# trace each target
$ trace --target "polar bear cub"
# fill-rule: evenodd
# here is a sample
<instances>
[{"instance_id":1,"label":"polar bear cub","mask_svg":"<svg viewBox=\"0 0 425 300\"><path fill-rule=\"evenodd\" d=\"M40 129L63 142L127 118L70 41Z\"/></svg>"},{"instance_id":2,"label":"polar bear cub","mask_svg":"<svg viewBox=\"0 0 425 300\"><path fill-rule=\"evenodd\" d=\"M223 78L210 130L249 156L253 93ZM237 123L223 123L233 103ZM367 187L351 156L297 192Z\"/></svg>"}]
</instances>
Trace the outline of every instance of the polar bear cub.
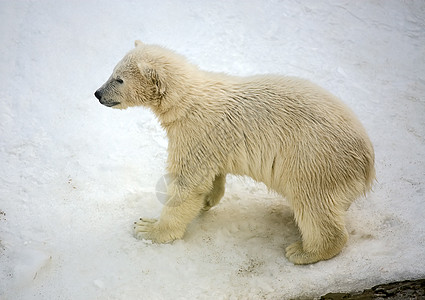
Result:
<instances>
[{"instance_id":1,"label":"polar bear cub","mask_svg":"<svg viewBox=\"0 0 425 300\"><path fill-rule=\"evenodd\" d=\"M226 174L249 176L285 197L294 211L294 217L301 233L302 239L286 248L286 257L295 264L307 264L332 258L340 252L347 240L344 216L352 201L369 191L375 176L373 147L363 127L351 110L333 95L314 84L300 78L270 75L239 77L203 71L187 62L185 58L159 46L147 45L136 40L136 46L118 64L105 84L94 93L104 106L122 109L140 105L150 108L158 118L169 139L167 169L173 180L168 187L168 200L161 213L159 220L141 219L135 223L134 231L137 238L146 238L158 243L164 243L182 238L188 225L198 214L216 205L224 194Z\"/></svg>"}]
</instances>

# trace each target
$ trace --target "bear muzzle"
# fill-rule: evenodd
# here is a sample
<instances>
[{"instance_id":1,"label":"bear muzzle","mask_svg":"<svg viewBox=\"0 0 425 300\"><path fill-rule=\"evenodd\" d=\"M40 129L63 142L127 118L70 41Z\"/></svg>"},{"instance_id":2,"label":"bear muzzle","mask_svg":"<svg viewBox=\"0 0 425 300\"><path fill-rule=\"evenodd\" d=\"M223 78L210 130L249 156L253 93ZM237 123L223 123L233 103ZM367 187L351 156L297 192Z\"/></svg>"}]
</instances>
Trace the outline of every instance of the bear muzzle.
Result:
<instances>
[{"instance_id":1,"label":"bear muzzle","mask_svg":"<svg viewBox=\"0 0 425 300\"><path fill-rule=\"evenodd\" d=\"M98 99L101 104L106 106L108 107L112 107L120 104L120 102L109 102L102 99L103 94L99 88L94 94L97 99Z\"/></svg>"}]
</instances>

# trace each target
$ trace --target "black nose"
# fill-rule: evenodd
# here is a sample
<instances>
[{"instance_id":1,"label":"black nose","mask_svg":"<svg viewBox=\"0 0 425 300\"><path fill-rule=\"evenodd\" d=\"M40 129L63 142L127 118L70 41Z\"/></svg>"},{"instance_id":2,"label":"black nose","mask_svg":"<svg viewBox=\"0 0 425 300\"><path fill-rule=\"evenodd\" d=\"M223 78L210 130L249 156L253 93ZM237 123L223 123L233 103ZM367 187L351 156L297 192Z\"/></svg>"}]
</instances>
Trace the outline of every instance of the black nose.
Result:
<instances>
[{"instance_id":1,"label":"black nose","mask_svg":"<svg viewBox=\"0 0 425 300\"><path fill-rule=\"evenodd\" d=\"M97 99L100 100L101 100L102 96L102 94L98 89L94 94Z\"/></svg>"}]
</instances>

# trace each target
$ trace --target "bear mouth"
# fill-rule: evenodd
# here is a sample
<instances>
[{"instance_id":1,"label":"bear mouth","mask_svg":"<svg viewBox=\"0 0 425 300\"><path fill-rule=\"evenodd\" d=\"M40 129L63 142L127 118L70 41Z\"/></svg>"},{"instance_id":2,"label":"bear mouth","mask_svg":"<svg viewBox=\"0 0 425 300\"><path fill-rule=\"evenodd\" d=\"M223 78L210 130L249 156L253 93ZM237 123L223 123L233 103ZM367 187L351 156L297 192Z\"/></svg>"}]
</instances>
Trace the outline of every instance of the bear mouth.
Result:
<instances>
[{"instance_id":1,"label":"bear mouth","mask_svg":"<svg viewBox=\"0 0 425 300\"><path fill-rule=\"evenodd\" d=\"M120 104L120 102L102 102L100 103L108 107L112 107Z\"/></svg>"}]
</instances>

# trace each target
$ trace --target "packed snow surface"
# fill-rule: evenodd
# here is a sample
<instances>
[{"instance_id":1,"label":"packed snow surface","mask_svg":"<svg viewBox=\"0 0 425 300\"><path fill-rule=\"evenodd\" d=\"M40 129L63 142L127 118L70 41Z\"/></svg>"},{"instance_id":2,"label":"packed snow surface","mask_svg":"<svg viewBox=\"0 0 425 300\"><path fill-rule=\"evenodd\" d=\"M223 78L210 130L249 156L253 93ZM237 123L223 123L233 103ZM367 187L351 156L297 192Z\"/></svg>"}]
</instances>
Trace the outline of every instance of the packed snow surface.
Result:
<instances>
[{"instance_id":1,"label":"packed snow surface","mask_svg":"<svg viewBox=\"0 0 425 300\"><path fill-rule=\"evenodd\" d=\"M425 3L421 0L402 1L396 0L358 1L345 0L277 1L252 0L248 1L137 1L131 0L109 1L14 1L0 0L0 299L281 299L319 296L331 291L354 291L389 281L425 277ZM353 109L368 131L376 151L377 181L372 192L352 205L347 216L349 242L340 255L330 260L306 266L294 266L284 256L284 248L300 237L291 212L284 199L249 179L229 176L225 196L220 204L194 221L183 240L161 245L135 239L132 234L132 223L140 217L159 216L163 204L157 198L155 187L165 172L168 140L151 111L140 107L120 111L101 106L92 94L110 75L114 66L133 45L135 39L173 49L204 69L242 76L260 73L276 73L308 78L336 94Z\"/></svg>"}]
</instances>

